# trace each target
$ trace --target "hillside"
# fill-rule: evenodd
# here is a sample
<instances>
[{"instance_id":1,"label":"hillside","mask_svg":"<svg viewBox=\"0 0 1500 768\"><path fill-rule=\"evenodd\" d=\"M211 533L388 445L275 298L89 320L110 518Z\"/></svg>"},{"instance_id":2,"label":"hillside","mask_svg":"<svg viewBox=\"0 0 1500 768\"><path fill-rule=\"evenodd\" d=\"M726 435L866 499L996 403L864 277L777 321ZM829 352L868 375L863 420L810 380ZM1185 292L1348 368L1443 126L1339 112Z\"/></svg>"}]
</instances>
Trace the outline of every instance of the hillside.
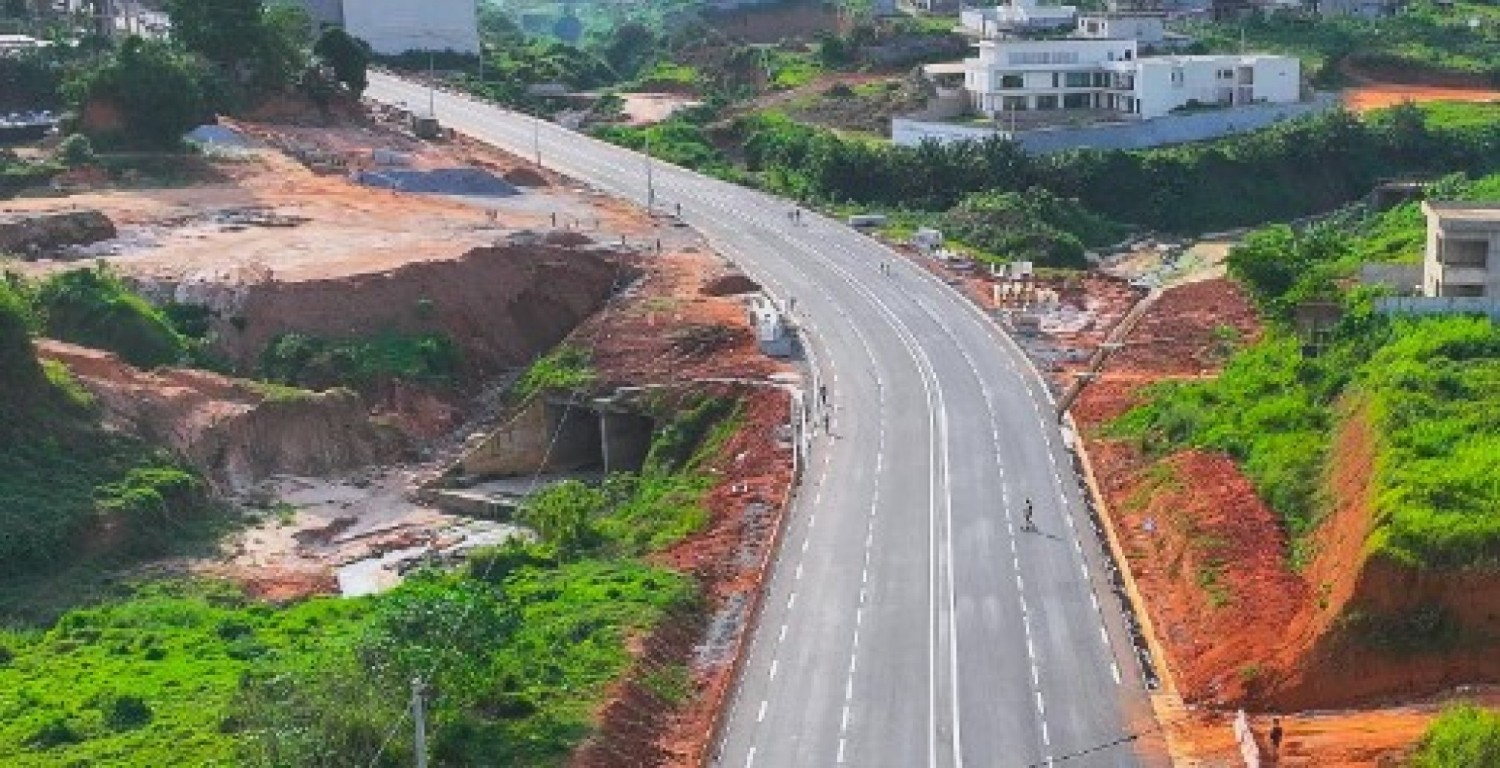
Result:
<instances>
[{"instance_id":1,"label":"hillside","mask_svg":"<svg viewBox=\"0 0 1500 768\"><path fill-rule=\"evenodd\" d=\"M1288 709L1321 708L1431 692L1459 684L1499 681L1500 606L1494 602L1500 569L1500 419L1500 330L1485 318L1388 318L1370 311L1370 290L1357 288L1350 277L1360 263L1409 259L1420 252L1423 224L1412 203L1371 218L1337 222L1302 233L1277 227L1254 234L1230 255L1230 270L1246 285L1269 325L1259 340L1240 349L1216 378L1158 384L1137 395L1141 403L1099 433L1098 453L1122 472L1115 488L1131 527L1156 519L1157 537L1130 536L1161 568L1139 562L1175 596L1151 607L1180 657L1174 660L1185 697ZM1294 332L1293 308L1310 299L1338 302L1343 316L1332 335L1313 348ZM1500 176L1473 182L1450 179L1438 187L1447 196L1500 200ZM1197 628L1186 637L1173 626Z\"/></svg>"}]
</instances>

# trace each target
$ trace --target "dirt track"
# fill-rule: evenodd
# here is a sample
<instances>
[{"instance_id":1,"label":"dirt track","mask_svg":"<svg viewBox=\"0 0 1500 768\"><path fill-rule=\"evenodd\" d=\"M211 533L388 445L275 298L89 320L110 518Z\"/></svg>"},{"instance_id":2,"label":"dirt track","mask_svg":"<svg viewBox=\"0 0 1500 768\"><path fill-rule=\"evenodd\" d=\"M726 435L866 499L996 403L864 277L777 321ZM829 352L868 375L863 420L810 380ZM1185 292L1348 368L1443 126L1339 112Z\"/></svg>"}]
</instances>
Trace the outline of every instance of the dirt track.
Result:
<instances>
[{"instance_id":1,"label":"dirt track","mask_svg":"<svg viewBox=\"0 0 1500 768\"><path fill-rule=\"evenodd\" d=\"M1436 83L1405 83L1391 81L1357 69L1346 63L1339 68L1343 74L1355 83L1342 92L1343 103L1354 112L1365 112L1408 102L1456 101L1465 102L1500 102L1500 90L1458 84Z\"/></svg>"}]
</instances>

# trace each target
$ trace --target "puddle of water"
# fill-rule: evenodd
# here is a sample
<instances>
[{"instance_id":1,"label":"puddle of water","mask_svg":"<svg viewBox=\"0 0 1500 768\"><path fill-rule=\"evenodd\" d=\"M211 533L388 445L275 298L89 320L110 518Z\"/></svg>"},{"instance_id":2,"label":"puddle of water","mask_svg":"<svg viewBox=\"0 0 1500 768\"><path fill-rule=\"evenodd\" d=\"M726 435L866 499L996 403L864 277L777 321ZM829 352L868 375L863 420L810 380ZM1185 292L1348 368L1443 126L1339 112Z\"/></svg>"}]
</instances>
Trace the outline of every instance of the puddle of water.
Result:
<instances>
[{"instance_id":1,"label":"puddle of water","mask_svg":"<svg viewBox=\"0 0 1500 768\"><path fill-rule=\"evenodd\" d=\"M392 551L382 556L356 561L341 567L337 571L337 578L341 594L346 597L354 597L377 594L395 587L401 582L402 575L397 572L399 562L420 556L427 551L427 547L421 546Z\"/></svg>"},{"instance_id":2,"label":"puddle of water","mask_svg":"<svg viewBox=\"0 0 1500 768\"><path fill-rule=\"evenodd\" d=\"M459 536L458 541L440 550L433 550L425 545L394 550L378 557L366 558L349 563L337 569L337 578L341 594L347 598L381 593L395 587L403 580L402 565L431 553L446 558L453 558L473 549L499 545L514 537L532 538L532 534L525 528L486 521L471 521L443 531L444 537Z\"/></svg>"}]
</instances>

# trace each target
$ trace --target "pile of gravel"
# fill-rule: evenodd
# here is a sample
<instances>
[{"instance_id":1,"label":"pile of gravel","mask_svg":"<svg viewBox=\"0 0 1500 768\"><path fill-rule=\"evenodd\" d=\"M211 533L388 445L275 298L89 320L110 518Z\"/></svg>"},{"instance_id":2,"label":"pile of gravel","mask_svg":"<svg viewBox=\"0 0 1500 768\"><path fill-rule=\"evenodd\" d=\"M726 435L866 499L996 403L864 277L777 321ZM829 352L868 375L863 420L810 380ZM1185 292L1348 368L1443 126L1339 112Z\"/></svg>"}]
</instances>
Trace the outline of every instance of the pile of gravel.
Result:
<instances>
[{"instance_id":1,"label":"pile of gravel","mask_svg":"<svg viewBox=\"0 0 1500 768\"><path fill-rule=\"evenodd\" d=\"M517 187L486 171L473 168L449 168L424 171L401 169L384 169L377 171L366 171L356 174L355 180L362 185L411 193L476 197L508 197L521 193Z\"/></svg>"}]
</instances>

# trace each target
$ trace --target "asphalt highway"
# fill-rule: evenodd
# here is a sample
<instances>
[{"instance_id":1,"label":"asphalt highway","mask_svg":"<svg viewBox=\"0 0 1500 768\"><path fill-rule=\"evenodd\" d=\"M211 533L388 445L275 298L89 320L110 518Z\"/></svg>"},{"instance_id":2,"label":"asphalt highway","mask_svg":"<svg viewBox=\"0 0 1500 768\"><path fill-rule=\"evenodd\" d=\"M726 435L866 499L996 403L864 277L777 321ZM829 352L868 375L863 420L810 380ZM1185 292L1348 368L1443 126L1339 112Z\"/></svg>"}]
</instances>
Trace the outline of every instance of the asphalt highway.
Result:
<instances>
[{"instance_id":1,"label":"asphalt highway","mask_svg":"<svg viewBox=\"0 0 1500 768\"><path fill-rule=\"evenodd\" d=\"M443 125L541 163L617 196L646 203L649 183L657 210L674 210L777 298L807 335L817 386L826 386L828 429L819 428L715 761L721 766L1133 766L1159 763L1116 741L1152 727L1144 690L1113 598L1103 583L1100 545L1091 531L1066 442L1045 387L1014 345L988 318L941 281L844 224L805 211L795 220L790 202L683 170L516 113L441 92L433 97ZM427 108L427 88L373 72L368 96ZM1026 499L1033 503L1036 531L1022 527Z\"/></svg>"}]
</instances>

